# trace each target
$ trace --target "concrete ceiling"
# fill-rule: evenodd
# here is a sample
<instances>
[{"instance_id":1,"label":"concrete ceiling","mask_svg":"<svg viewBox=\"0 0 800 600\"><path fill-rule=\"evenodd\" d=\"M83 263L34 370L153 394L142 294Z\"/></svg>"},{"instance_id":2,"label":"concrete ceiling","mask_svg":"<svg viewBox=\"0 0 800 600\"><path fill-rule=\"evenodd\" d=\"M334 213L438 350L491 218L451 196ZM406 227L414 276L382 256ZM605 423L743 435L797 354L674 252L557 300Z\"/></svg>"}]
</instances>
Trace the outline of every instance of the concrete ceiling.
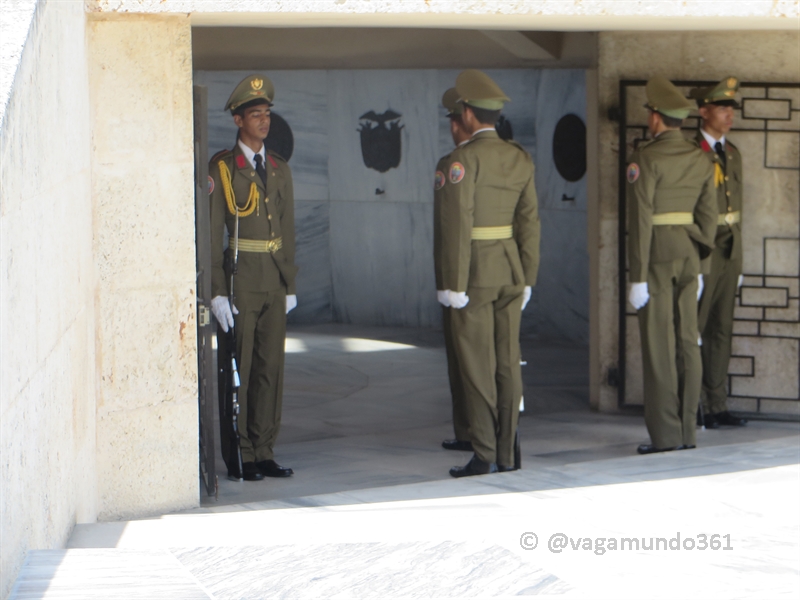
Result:
<instances>
[{"instance_id":1,"label":"concrete ceiling","mask_svg":"<svg viewBox=\"0 0 800 600\"><path fill-rule=\"evenodd\" d=\"M275 28L253 27L195 27L192 31L194 69L207 70L248 70L268 67L272 69L389 68L474 68L557 67L590 68L596 66L596 33L570 32L405 28Z\"/></svg>"}]
</instances>

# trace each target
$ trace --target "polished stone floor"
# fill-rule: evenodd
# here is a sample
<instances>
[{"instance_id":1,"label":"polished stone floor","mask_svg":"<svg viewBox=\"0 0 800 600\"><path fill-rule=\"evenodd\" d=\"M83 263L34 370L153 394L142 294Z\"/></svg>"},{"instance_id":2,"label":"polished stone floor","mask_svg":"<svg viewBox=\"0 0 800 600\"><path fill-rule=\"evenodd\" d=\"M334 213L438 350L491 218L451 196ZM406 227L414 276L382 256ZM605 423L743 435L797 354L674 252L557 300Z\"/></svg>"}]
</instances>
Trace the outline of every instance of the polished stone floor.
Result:
<instances>
[{"instance_id":1,"label":"polished stone floor","mask_svg":"<svg viewBox=\"0 0 800 600\"><path fill-rule=\"evenodd\" d=\"M474 598L531 595L576 598L800 598L800 424L758 421L741 428L698 432L697 450L640 457L634 447L648 439L641 416L593 414L588 407L588 354L584 348L525 340L523 346L526 414L521 420L523 471L456 480L446 474L450 466L467 462L469 454L442 450L440 440L451 435L446 371L440 332L324 326L292 329L288 340L284 415L276 459L296 471L291 479L241 483L228 481L220 462L219 498L204 496L198 509L136 521L77 525L65 551L31 551L10 598L217 598Z\"/></svg>"}]
</instances>

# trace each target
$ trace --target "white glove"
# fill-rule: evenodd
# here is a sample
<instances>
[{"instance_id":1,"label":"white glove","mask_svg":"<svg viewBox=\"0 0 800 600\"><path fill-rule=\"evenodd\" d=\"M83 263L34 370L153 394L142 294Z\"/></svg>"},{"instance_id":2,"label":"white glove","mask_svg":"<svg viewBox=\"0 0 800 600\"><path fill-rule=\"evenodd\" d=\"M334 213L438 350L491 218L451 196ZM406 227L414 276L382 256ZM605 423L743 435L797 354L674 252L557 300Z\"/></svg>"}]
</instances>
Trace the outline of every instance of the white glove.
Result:
<instances>
[{"instance_id":1,"label":"white glove","mask_svg":"<svg viewBox=\"0 0 800 600\"><path fill-rule=\"evenodd\" d=\"M697 300L699 301L702 296L702 295L704 288L704 281L703 276L702 274L698 274L698 283Z\"/></svg>"},{"instance_id":2,"label":"white glove","mask_svg":"<svg viewBox=\"0 0 800 600\"><path fill-rule=\"evenodd\" d=\"M639 283L632 283L629 295L629 303L637 310L638 310L645 306L649 300L648 286L647 282L643 282Z\"/></svg>"},{"instance_id":3,"label":"white glove","mask_svg":"<svg viewBox=\"0 0 800 600\"><path fill-rule=\"evenodd\" d=\"M437 290L437 301L445 307L449 307L450 303L449 298L450 290Z\"/></svg>"},{"instance_id":4,"label":"white glove","mask_svg":"<svg viewBox=\"0 0 800 600\"><path fill-rule=\"evenodd\" d=\"M459 309L463 308L469 303L469 298L466 294L466 292L454 292L448 290L447 293L448 293L449 305L454 308Z\"/></svg>"},{"instance_id":5,"label":"white glove","mask_svg":"<svg viewBox=\"0 0 800 600\"><path fill-rule=\"evenodd\" d=\"M743 274L740 274L738 278L737 287L737 289L741 288L741 287L743 284Z\"/></svg>"},{"instance_id":6,"label":"white glove","mask_svg":"<svg viewBox=\"0 0 800 600\"><path fill-rule=\"evenodd\" d=\"M214 315L222 328L224 332L228 332L229 328L234 326L234 320L233 315L239 314L239 312L233 304L232 306L227 297L220 295L213 298L211 302L211 308Z\"/></svg>"},{"instance_id":7,"label":"white glove","mask_svg":"<svg viewBox=\"0 0 800 600\"><path fill-rule=\"evenodd\" d=\"M297 306L297 299L296 295L292 294L286 296L286 315Z\"/></svg>"},{"instance_id":8,"label":"white glove","mask_svg":"<svg viewBox=\"0 0 800 600\"><path fill-rule=\"evenodd\" d=\"M524 310L528 303L531 297L532 293L532 287L530 286L525 286L524 288L523 295L522 310Z\"/></svg>"}]
</instances>

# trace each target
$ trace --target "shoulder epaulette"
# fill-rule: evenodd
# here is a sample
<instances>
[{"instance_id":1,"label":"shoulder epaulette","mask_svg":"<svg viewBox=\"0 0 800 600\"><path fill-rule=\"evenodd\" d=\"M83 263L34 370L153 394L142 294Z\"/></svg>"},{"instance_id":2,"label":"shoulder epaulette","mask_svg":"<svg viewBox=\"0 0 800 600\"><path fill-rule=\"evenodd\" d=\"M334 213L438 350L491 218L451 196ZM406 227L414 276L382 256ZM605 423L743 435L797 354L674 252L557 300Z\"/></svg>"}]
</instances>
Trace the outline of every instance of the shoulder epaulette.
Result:
<instances>
[{"instance_id":1,"label":"shoulder epaulette","mask_svg":"<svg viewBox=\"0 0 800 600\"><path fill-rule=\"evenodd\" d=\"M228 158L228 155L232 155L232 151L230 150L225 149L218 152L214 155L211 157L210 162L216 161L217 160L224 159Z\"/></svg>"}]
</instances>

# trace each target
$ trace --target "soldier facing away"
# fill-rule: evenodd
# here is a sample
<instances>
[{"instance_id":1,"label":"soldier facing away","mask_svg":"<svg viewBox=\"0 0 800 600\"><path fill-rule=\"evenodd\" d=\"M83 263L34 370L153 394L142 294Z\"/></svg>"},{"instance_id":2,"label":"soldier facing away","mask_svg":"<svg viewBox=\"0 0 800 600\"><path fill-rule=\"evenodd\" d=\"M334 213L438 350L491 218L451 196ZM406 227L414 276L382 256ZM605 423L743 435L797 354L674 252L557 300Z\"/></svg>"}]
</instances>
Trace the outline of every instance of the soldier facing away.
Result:
<instances>
[{"instance_id":1,"label":"soldier facing away","mask_svg":"<svg viewBox=\"0 0 800 600\"><path fill-rule=\"evenodd\" d=\"M452 405L453 421L455 439L443 440L442 445L444 449L453 450L472 451L472 445L470 441L466 402L464 398L464 389L453 340L451 321L452 314L456 309L445 304L442 309L443 315L443 325ZM446 110L452 138L457 149L469 141L470 135L465 129L461 119L463 107L458 101L458 91L454 88L449 88L442 97L442 104ZM450 164L450 154L441 158L437 166L437 177L443 177ZM438 229L440 225L439 218L434 218L434 240L436 246L441 240L441 234ZM441 255L435 245L434 258L437 262ZM437 289L443 289L441 282L437 280ZM441 272L438 264L435 269L437 276ZM436 180L435 187L439 186L440 181Z\"/></svg>"},{"instance_id":2,"label":"soldier facing away","mask_svg":"<svg viewBox=\"0 0 800 600\"><path fill-rule=\"evenodd\" d=\"M228 460L229 477L259 480L267 477L288 477L294 472L275 463L273 449L280 428L283 384L286 314L296 306L295 285L295 237L293 183L290 169L283 157L263 146L270 129L270 112L274 95L274 86L268 78L253 74L240 82L229 98L224 110L230 110L238 130L237 143L233 149L220 152L211 159L209 167L212 250L212 310L224 332L235 325L240 378L238 427L243 471L237 474ZM238 250L238 268L235 277L235 303L229 301L223 246L226 228L230 239L227 254ZM223 449L231 444L231 439L222 439Z\"/></svg>"},{"instance_id":3,"label":"soldier facing away","mask_svg":"<svg viewBox=\"0 0 800 600\"><path fill-rule=\"evenodd\" d=\"M674 85L662 77L655 77L646 84L648 127L654 139L635 150L627 169L628 240L631 288L628 300L638 312L643 364L645 421L652 443L640 445L637 450L641 454L696 447L696 415L702 376L702 366L698 342L697 307L701 281L701 260L709 255L714 245L717 213L712 167L699 148L683 138L679 128L693 107Z\"/></svg>"},{"instance_id":4,"label":"soldier facing away","mask_svg":"<svg viewBox=\"0 0 800 600\"><path fill-rule=\"evenodd\" d=\"M741 229L743 180L742 159L738 149L725 137L733 125L734 109L740 107L734 98L740 84L735 77L728 77L715 86L694 89L689 93L697 101L702 124L694 140L714 166L714 183L719 214L714 248L709 259L708 273L704 278L704 288L699 307L698 323L703 343L701 349L703 366L702 405L702 425L708 428L717 428L721 425L742 426L748 422L728 412L726 382L731 353L735 298L743 280L742 272L743 254Z\"/></svg>"},{"instance_id":5,"label":"soldier facing away","mask_svg":"<svg viewBox=\"0 0 800 600\"><path fill-rule=\"evenodd\" d=\"M449 470L452 476L461 477L514 469L514 442L522 390L519 335L522 310L529 299L538 273L540 226L532 160L526 151L516 143L500 139L494 127L501 110L508 98L494 81L480 71L466 70L458 76L455 87L462 107L461 121L470 138L469 142L455 149L436 172L434 201L435 223L434 257L438 300L444 306L452 308L450 319L451 335L464 388L470 439L474 453L468 465Z\"/></svg>"}]
</instances>

